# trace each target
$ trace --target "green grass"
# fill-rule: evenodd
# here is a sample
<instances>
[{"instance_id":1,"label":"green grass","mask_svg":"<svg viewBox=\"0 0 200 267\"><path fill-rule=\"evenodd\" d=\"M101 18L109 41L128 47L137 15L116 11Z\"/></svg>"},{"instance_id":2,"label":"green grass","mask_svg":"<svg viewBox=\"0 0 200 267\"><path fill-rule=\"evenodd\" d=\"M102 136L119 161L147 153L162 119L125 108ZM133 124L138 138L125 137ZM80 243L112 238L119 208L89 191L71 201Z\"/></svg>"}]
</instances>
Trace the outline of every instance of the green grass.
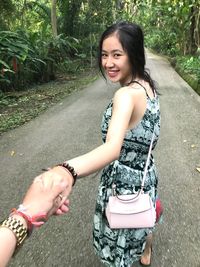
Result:
<instances>
[{"instance_id":1,"label":"green grass","mask_svg":"<svg viewBox=\"0 0 200 267\"><path fill-rule=\"evenodd\" d=\"M180 68L184 70L184 72L194 76L195 77L200 81L200 57L196 56L196 57L189 55L191 56L180 56L176 57L176 59L177 63L176 63L179 67Z\"/></svg>"},{"instance_id":2,"label":"green grass","mask_svg":"<svg viewBox=\"0 0 200 267\"><path fill-rule=\"evenodd\" d=\"M187 56L177 56L173 65L174 65L175 69L184 80L200 95L200 59L198 56L194 57L194 56L189 55Z\"/></svg>"}]
</instances>

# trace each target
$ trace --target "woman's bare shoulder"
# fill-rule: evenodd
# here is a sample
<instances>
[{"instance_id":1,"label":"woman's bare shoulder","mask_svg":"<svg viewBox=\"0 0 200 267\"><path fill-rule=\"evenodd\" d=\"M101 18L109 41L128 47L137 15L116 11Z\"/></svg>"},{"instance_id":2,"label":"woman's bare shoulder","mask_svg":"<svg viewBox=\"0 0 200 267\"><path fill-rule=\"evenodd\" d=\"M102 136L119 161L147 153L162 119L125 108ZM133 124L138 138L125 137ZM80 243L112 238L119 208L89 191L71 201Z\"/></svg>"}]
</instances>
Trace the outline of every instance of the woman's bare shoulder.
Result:
<instances>
[{"instance_id":1,"label":"woman's bare shoulder","mask_svg":"<svg viewBox=\"0 0 200 267\"><path fill-rule=\"evenodd\" d=\"M129 86L125 86L120 88L115 92L114 99L114 100L125 99L129 99L131 97L131 93L128 87Z\"/></svg>"},{"instance_id":2,"label":"woman's bare shoulder","mask_svg":"<svg viewBox=\"0 0 200 267\"><path fill-rule=\"evenodd\" d=\"M122 87L116 91L114 98L122 97L124 98L128 97L129 98L133 98L134 101L134 98L143 97L145 96L145 92L143 88L142 87L138 85L133 85L135 86L126 86Z\"/></svg>"}]
</instances>

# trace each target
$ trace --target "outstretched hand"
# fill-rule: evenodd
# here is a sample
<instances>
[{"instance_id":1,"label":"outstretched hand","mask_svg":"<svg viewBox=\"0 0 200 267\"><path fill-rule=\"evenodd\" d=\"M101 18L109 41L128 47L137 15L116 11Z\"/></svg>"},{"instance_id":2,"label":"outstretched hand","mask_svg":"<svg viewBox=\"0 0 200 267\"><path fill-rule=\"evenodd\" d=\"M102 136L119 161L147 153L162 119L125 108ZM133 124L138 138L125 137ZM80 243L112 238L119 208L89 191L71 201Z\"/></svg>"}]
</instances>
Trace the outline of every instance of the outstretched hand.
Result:
<instances>
[{"instance_id":1,"label":"outstretched hand","mask_svg":"<svg viewBox=\"0 0 200 267\"><path fill-rule=\"evenodd\" d=\"M42 212L47 214L47 218L53 214L60 215L69 211L69 200L67 199L71 191L72 187L73 179L65 170L60 167L56 167L52 169L43 173L35 178L32 184L26 194L23 200L23 204L26 208L28 213L32 216Z\"/></svg>"}]
</instances>

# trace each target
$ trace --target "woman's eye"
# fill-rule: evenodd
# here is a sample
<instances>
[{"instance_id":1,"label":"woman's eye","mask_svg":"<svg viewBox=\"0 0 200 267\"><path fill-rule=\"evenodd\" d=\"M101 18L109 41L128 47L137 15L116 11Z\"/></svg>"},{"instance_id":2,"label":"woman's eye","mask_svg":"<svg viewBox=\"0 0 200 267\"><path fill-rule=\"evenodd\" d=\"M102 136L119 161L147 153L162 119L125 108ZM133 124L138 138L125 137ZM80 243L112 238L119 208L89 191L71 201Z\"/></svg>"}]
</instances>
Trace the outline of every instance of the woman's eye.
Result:
<instances>
[{"instance_id":1,"label":"woman's eye","mask_svg":"<svg viewBox=\"0 0 200 267\"><path fill-rule=\"evenodd\" d=\"M115 59L116 58L118 58L122 55L120 54L114 54Z\"/></svg>"},{"instance_id":2,"label":"woman's eye","mask_svg":"<svg viewBox=\"0 0 200 267\"><path fill-rule=\"evenodd\" d=\"M108 56L106 54L102 54L101 56L102 58L106 58Z\"/></svg>"}]
</instances>

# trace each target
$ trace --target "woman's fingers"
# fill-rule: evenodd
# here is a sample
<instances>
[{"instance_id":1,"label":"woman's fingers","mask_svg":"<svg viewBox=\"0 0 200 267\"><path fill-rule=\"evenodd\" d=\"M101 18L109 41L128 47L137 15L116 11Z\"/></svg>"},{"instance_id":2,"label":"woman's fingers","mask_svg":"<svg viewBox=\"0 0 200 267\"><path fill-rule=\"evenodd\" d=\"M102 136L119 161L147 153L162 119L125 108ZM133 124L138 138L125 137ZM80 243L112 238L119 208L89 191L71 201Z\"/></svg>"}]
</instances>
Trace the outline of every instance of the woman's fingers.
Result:
<instances>
[{"instance_id":1,"label":"woman's fingers","mask_svg":"<svg viewBox=\"0 0 200 267\"><path fill-rule=\"evenodd\" d=\"M67 213L69 210L69 206L65 205L64 203L62 206L61 205L59 209L64 213Z\"/></svg>"},{"instance_id":2,"label":"woman's fingers","mask_svg":"<svg viewBox=\"0 0 200 267\"><path fill-rule=\"evenodd\" d=\"M54 215L61 215L67 213L69 210L69 200L68 199L61 205L60 206L55 212Z\"/></svg>"}]
</instances>

